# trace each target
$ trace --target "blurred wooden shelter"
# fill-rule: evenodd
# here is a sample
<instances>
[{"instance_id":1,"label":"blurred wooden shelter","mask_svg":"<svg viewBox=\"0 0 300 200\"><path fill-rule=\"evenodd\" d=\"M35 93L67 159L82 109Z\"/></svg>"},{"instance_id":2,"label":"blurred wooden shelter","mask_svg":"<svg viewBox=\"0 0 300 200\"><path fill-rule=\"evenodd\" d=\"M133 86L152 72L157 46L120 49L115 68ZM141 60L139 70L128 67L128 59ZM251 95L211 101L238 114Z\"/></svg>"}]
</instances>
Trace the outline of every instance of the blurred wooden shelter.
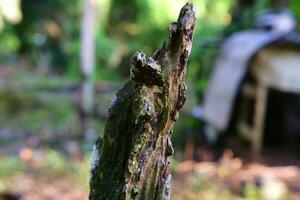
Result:
<instances>
[{"instance_id":1,"label":"blurred wooden shelter","mask_svg":"<svg viewBox=\"0 0 300 200\"><path fill-rule=\"evenodd\" d=\"M281 92L286 92L300 94L300 35L294 32L297 23L289 11L267 11L258 17L256 24L256 28L236 33L229 37L223 44L214 66L204 98L203 113L204 120L220 132L226 132L232 125L236 131L251 142L253 151L257 153L262 150L266 112L268 108L268 96L269 88Z\"/></svg>"}]
</instances>

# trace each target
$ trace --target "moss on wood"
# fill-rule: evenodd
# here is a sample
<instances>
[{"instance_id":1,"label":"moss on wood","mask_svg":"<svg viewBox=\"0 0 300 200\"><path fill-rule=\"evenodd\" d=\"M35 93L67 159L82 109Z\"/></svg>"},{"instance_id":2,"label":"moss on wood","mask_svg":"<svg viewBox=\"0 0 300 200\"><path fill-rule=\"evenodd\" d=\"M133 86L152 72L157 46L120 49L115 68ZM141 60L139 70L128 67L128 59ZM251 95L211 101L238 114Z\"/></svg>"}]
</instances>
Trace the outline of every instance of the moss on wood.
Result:
<instances>
[{"instance_id":1,"label":"moss on wood","mask_svg":"<svg viewBox=\"0 0 300 200\"><path fill-rule=\"evenodd\" d=\"M97 150L97 162L92 166L90 184L90 200L118 200L123 199L130 200L134 199L139 200L165 200L169 199L171 176L169 172L169 164L168 157L174 152L170 138L174 124L185 101L186 87L184 81L187 62L192 46L192 38L195 21L195 10L193 4L187 3L181 10L178 20L170 25L169 30L169 36L161 48L156 51L152 56L148 57L142 52L138 52L132 57L131 78L117 94L116 98L109 110L109 115L105 129L104 138L98 139L95 146Z\"/></svg>"}]
</instances>

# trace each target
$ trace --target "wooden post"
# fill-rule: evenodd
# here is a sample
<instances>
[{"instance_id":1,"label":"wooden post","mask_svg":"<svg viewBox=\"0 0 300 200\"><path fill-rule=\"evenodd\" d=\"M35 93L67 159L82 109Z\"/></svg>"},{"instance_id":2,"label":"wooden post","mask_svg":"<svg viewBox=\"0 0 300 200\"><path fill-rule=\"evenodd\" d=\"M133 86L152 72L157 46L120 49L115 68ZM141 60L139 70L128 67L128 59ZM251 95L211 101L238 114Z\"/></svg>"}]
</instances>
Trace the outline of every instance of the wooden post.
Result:
<instances>
[{"instance_id":1,"label":"wooden post","mask_svg":"<svg viewBox=\"0 0 300 200\"><path fill-rule=\"evenodd\" d=\"M254 116L254 125L252 135L253 133L252 147L253 153L256 154L261 152L263 143L263 136L264 130L265 116L267 99L268 89L266 84L262 81L258 81L256 91L255 99Z\"/></svg>"},{"instance_id":2,"label":"wooden post","mask_svg":"<svg viewBox=\"0 0 300 200\"><path fill-rule=\"evenodd\" d=\"M168 157L173 154L172 144L170 139L174 123L178 117L179 111L182 107L186 98L186 87L184 82L187 62L192 46L192 42L195 20L195 9L192 4L188 3L182 8L177 22L171 23L169 30L169 37L163 44L162 48L158 49L151 57L147 57L143 52L138 52L132 57L131 78L117 94L110 108L103 139L98 139L94 147L91 160L90 191L89 200L129 200L133 199L138 200L168 200L170 197L170 186L171 176L169 172L169 164Z\"/></svg>"}]
</instances>

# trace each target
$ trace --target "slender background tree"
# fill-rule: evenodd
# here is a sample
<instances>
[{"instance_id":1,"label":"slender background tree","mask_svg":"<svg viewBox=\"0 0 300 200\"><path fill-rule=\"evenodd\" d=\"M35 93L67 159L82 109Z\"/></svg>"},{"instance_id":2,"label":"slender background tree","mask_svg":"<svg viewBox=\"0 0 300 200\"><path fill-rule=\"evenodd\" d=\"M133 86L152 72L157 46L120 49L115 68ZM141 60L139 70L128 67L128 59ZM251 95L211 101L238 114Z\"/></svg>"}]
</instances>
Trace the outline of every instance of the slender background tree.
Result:
<instances>
[{"instance_id":1,"label":"slender background tree","mask_svg":"<svg viewBox=\"0 0 300 200\"><path fill-rule=\"evenodd\" d=\"M94 88L93 77L95 65L95 39L94 34L95 12L95 0L82 0L83 8L82 14L81 31L81 42L80 59L81 83L80 97L81 103L80 116L81 130L80 128L81 134L81 140L84 140L84 136L85 136L88 129L88 125L89 119L93 111L94 103Z\"/></svg>"}]
</instances>

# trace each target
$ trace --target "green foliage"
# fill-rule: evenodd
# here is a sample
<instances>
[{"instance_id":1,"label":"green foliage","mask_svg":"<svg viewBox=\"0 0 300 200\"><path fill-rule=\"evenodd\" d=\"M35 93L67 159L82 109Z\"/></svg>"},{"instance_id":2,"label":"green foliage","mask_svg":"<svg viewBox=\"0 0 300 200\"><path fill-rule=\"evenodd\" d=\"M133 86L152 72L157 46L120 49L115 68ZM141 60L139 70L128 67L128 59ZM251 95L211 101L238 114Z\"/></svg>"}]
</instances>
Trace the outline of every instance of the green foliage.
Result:
<instances>
[{"instance_id":1,"label":"green foliage","mask_svg":"<svg viewBox=\"0 0 300 200\"><path fill-rule=\"evenodd\" d=\"M300 19L300 2L296 0L290 0L289 9L292 11L296 18L298 23L299 23ZM298 31L300 30L300 26L298 24Z\"/></svg>"},{"instance_id":2,"label":"green foliage","mask_svg":"<svg viewBox=\"0 0 300 200\"><path fill-rule=\"evenodd\" d=\"M163 1L155 0L133 0L127 1L105 0L96 0L96 15L97 19L96 28L96 80L118 80L123 77L128 77L131 55L138 50L142 50L148 54L152 52L159 46L166 35L166 28L171 21L175 21L179 11L186 0L167 0ZM75 79L79 79L80 22L81 16L81 0L72 1L48 0L42 1L30 0L21 2L21 8L23 15L23 19L19 25L6 25L4 30L0 35L1 46L0 51L0 58L11 58L11 55L21 55L34 65L42 65L57 72L66 73ZM233 32L251 26L256 12L267 7L271 0L254 1L252 5L243 6L237 11L233 7L240 1L228 0L207 0L203 1L193 0L197 8L197 23L194 44L188 74L189 81L198 82L203 70L206 77L216 52L214 49L201 46L202 42L212 38L222 38L226 26L225 35ZM289 7L299 18L300 12L297 0L291 0ZM206 81L200 80L199 91L202 91Z\"/></svg>"},{"instance_id":3,"label":"green foliage","mask_svg":"<svg viewBox=\"0 0 300 200\"><path fill-rule=\"evenodd\" d=\"M70 163L67 163L65 158L60 154L56 151L50 149L45 152L43 164L42 169L44 172L42 173L46 173L49 176L57 176L62 175L66 173L70 173L72 170Z\"/></svg>"},{"instance_id":4,"label":"green foliage","mask_svg":"<svg viewBox=\"0 0 300 200\"><path fill-rule=\"evenodd\" d=\"M187 181L188 181L188 183L192 189L197 191L200 190L209 190L213 189L213 185L209 184L209 181L210 177L203 173L198 172L194 174L192 175L194 176L190 176Z\"/></svg>"},{"instance_id":5,"label":"green foliage","mask_svg":"<svg viewBox=\"0 0 300 200\"><path fill-rule=\"evenodd\" d=\"M85 155L83 160L81 161L77 161L70 159L67 158L59 152L52 149L46 149L44 152L44 158L43 163L39 170L34 173L39 174L40 174L44 176L51 177L56 177L68 175L70 177L74 179L74 181L79 182L82 187L88 188L89 168L89 164L90 156Z\"/></svg>"},{"instance_id":6,"label":"green foliage","mask_svg":"<svg viewBox=\"0 0 300 200\"><path fill-rule=\"evenodd\" d=\"M130 58L133 53L138 50L142 50L148 53L153 52L161 43L166 36L166 28L170 22L176 20L179 10L185 2L184 0L173 1L141 0L122 1L107 0L103 1L96 1L96 9L102 12L97 12L96 43L97 69L96 79L105 80L116 80L122 77L127 77L130 65ZM52 0L40 1L31 0L22 2L21 6L23 14L23 21L12 29L4 28L10 38L0 37L8 43L4 48L0 47L0 57L2 51L8 55L12 53L19 54L24 57L34 65L41 64L58 72L66 72L73 77L78 78L80 73L78 69L80 44L79 38L80 30L81 5L79 0L70 2L66 1ZM204 36L203 31L210 32L208 27L212 24L212 26L217 26L224 23L224 16L228 14L228 9L230 4L230 0L219 1L215 0L211 1L195 1L198 11L199 24L201 24L198 29L202 31L199 36ZM204 28L201 21L206 21ZM168 6L172 3L172 7Z\"/></svg>"},{"instance_id":7,"label":"green foliage","mask_svg":"<svg viewBox=\"0 0 300 200\"><path fill-rule=\"evenodd\" d=\"M75 181L80 183L80 185L88 189L89 166L88 168L90 157L85 155L83 160L79 162L71 159L68 159L63 155L59 152L52 149L43 149L45 150L35 152L34 154L42 154L43 158L37 158L43 160L35 161L35 155L32 159L33 163L38 161L41 165L36 166L32 168L30 163L22 162L17 156L13 155L1 157L0 168L0 178L9 177L17 173L26 171L38 176L46 176L52 178L63 176L67 176L71 178ZM0 183L0 190L2 189L1 186L1 180Z\"/></svg>"},{"instance_id":8,"label":"green foliage","mask_svg":"<svg viewBox=\"0 0 300 200\"><path fill-rule=\"evenodd\" d=\"M35 133L41 130L45 126L49 125L53 129L59 128L62 124L66 124L70 119L73 108L68 99L64 99L60 97L60 101L51 101L51 97L42 95L39 100L33 98L31 95L35 93L23 95L6 92L0 94L0 96L3 96L2 100L0 104L0 111L2 114L0 120L7 126L18 127L22 127L29 132ZM58 98L56 97L52 97L53 99Z\"/></svg>"},{"instance_id":9,"label":"green foliage","mask_svg":"<svg viewBox=\"0 0 300 200\"><path fill-rule=\"evenodd\" d=\"M0 168L0 177L9 176L13 174L18 171L20 171L24 169L24 167L22 163L18 158L19 157L11 156L4 156L6 157L1 157Z\"/></svg>"},{"instance_id":10,"label":"green foliage","mask_svg":"<svg viewBox=\"0 0 300 200\"><path fill-rule=\"evenodd\" d=\"M24 91L28 94L0 94L1 99L0 106L0 123L14 127L21 126L32 133L40 132L44 127L50 126L53 132L61 132L61 127L75 122L74 105L69 97L56 95L38 94L32 90L42 90L46 88L57 88L63 85L71 85L80 78L79 67L80 35L81 11L82 4L81 0L68 1L64 0L22 0L21 9L23 18L20 24L13 24L5 19L5 25L0 35L0 59L1 63L8 61L18 61L22 59L22 63L29 63L26 69L34 70L42 68L54 73L65 74L63 78L55 76L48 77L24 74L18 71L18 75L12 77L8 84L0 84L0 89L2 89L19 93ZM93 78L97 81L107 80L116 82L129 77L130 60L132 55L139 49L150 55L159 46L166 37L168 24L176 19L180 9L187 0L130 0L126 1L108 0L95 0L96 4L96 72ZM211 69L220 44L224 37L234 32L250 27L257 12L269 6L270 0L251 1L223 0L192 0L197 10L197 21L194 38L193 48L187 71L187 82L194 87L189 87L190 93L189 97L197 95L197 99L192 101L194 105L199 101L201 102ZM199 122L184 115L178 122L174 134L177 147L184 145L184 139L187 135L191 136L193 132L197 132ZM291 0L289 7L300 21L300 8L298 0ZM239 10L235 9L236 4L242 2L255 2L250 5L244 6ZM97 97L97 105L106 106L106 97ZM103 124L94 126L100 133L103 128Z\"/></svg>"},{"instance_id":11,"label":"green foliage","mask_svg":"<svg viewBox=\"0 0 300 200\"><path fill-rule=\"evenodd\" d=\"M246 183L244 187L241 192L242 192L242 195L247 198L253 199L253 200L257 199L257 200L261 198L261 195L259 187L258 189L257 186L253 183Z\"/></svg>"},{"instance_id":12,"label":"green foliage","mask_svg":"<svg viewBox=\"0 0 300 200\"><path fill-rule=\"evenodd\" d=\"M20 41L16 34L12 31L12 27L8 25L7 25L4 31L0 32L0 41L1 45L0 50L0 60L4 60L6 58L11 58L12 55L16 55L17 52L20 46Z\"/></svg>"}]
</instances>

